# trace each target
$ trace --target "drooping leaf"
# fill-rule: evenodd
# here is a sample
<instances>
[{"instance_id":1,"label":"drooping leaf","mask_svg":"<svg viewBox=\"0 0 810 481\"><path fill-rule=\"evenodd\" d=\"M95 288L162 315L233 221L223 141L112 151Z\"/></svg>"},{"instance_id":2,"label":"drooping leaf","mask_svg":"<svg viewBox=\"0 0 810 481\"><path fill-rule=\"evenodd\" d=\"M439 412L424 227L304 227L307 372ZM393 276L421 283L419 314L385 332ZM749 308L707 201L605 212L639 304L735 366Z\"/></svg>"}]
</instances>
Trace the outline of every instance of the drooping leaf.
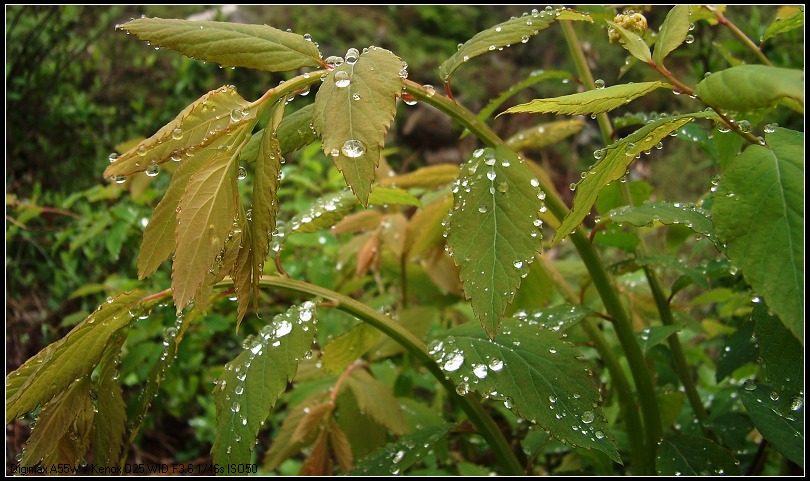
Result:
<instances>
[{"instance_id":1,"label":"drooping leaf","mask_svg":"<svg viewBox=\"0 0 810 481\"><path fill-rule=\"evenodd\" d=\"M324 346L321 358L324 370L333 374L338 374L342 372L351 364L357 360L369 350L376 342L380 336L380 332L368 324L364 323L360 323L342 334L334 338Z\"/></svg>"},{"instance_id":2,"label":"drooping leaf","mask_svg":"<svg viewBox=\"0 0 810 481\"><path fill-rule=\"evenodd\" d=\"M617 32L620 38L619 43L636 58L641 61L647 63L652 62L652 59L650 49L646 44L643 38L633 31L626 29L619 25L611 21L606 21L610 28Z\"/></svg>"},{"instance_id":3,"label":"drooping leaf","mask_svg":"<svg viewBox=\"0 0 810 481\"><path fill-rule=\"evenodd\" d=\"M761 303L753 309L752 316L755 323L754 331L760 347L759 354L762 358L767 381L772 386L784 397L797 397L804 387L804 352L803 347L790 331L788 331L778 318L768 313L768 307Z\"/></svg>"},{"instance_id":4,"label":"drooping leaf","mask_svg":"<svg viewBox=\"0 0 810 481\"><path fill-rule=\"evenodd\" d=\"M804 5L800 6L783 6L777 11L777 15L774 21L766 28L761 40L764 42L777 35L789 32L795 29L804 27Z\"/></svg>"},{"instance_id":5,"label":"drooping leaf","mask_svg":"<svg viewBox=\"0 0 810 481\"><path fill-rule=\"evenodd\" d=\"M141 290L111 298L61 339L46 347L6 377L6 423L26 414L64 390L76 379L89 375L100 360L109 340L113 335L132 321L132 316L129 312L140 300L144 294Z\"/></svg>"},{"instance_id":6,"label":"drooping leaf","mask_svg":"<svg viewBox=\"0 0 810 481\"><path fill-rule=\"evenodd\" d=\"M403 189L392 187L375 186L368 197L368 205L386 205L390 204L401 205L409 205L417 207L421 207L421 203L418 198Z\"/></svg>"},{"instance_id":7,"label":"drooping leaf","mask_svg":"<svg viewBox=\"0 0 810 481\"><path fill-rule=\"evenodd\" d=\"M396 442L390 443L361 460L349 475L355 476L385 476L402 474L406 470L418 462L432 450L437 442L446 436L456 425L448 423L438 426L431 426L403 436Z\"/></svg>"},{"instance_id":8,"label":"drooping leaf","mask_svg":"<svg viewBox=\"0 0 810 481\"><path fill-rule=\"evenodd\" d=\"M251 253L253 268L253 281L254 297L258 299L259 281L261 271L268 254L271 237L276 225L276 218L279 207L277 194L282 157L278 134L278 129L284 114L285 103L282 99L271 110L269 123L265 129L255 166L255 177L253 189L252 210L252 221L250 229Z\"/></svg>"},{"instance_id":9,"label":"drooping leaf","mask_svg":"<svg viewBox=\"0 0 810 481\"><path fill-rule=\"evenodd\" d=\"M774 133L766 133L767 146L751 145L732 161L723 174L714 197L712 212L718 237L727 245L726 252L729 258L741 271L754 290L760 295L798 339L803 339L804 313L803 301L804 283L804 137L802 133L776 127Z\"/></svg>"},{"instance_id":10,"label":"drooping leaf","mask_svg":"<svg viewBox=\"0 0 810 481\"><path fill-rule=\"evenodd\" d=\"M648 353L651 348L663 342L676 332L680 331L682 327L678 325L667 325L665 326L655 326L643 328L637 335L638 342L644 353Z\"/></svg>"},{"instance_id":11,"label":"drooping leaf","mask_svg":"<svg viewBox=\"0 0 810 481\"><path fill-rule=\"evenodd\" d=\"M385 445L389 438L388 429L378 423L365 413L361 411L356 398L350 389L342 389L337 398L337 421L344 433L351 443L354 458L358 460L362 459L371 452Z\"/></svg>"},{"instance_id":12,"label":"drooping leaf","mask_svg":"<svg viewBox=\"0 0 810 481\"><path fill-rule=\"evenodd\" d=\"M366 413L376 422L388 428L391 433L402 434L408 430L399 402L393 394L390 387L375 379L368 371L361 369L354 369L346 379L347 387L352 390L361 411Z\"/></svg>"},{"instance_id":13,"label":"drooping leaf","mask_svg":"<svg viewBox=\"0 0 810 481\"><path fill-rule=\"evenodd\" d=\"M661 202L657 202L634 206L626 206L613 209L602 217L618 223L629 223L637 227L650 226L657 222L667 225L684 225L699 234L703 235L717 243L716 235L715 235L710 213L704 209L688 204Z\"/></svg>"},{"instance_id":14,"label":"drooping leaf","mask_svg":"<svg viewBox=\"0 0 810 481\"><path fill-rule=\"evenodd\" d=\"M252 106L238 94L232 86L226 86L209 92L188 106L173 120L164 126L156 133L121 155L104 170L104 177L109 178L129 175L147 170L170 160L180 160L195 154L221 137L231 137L232 132L256 123L259 106Z\"/></svg>"},{"instance_id":15,"label":"drooping leaf","mask_svg":"<svg viewBox=\"0 0 810 481\"><path fill-rule=\"evenodd\" d=\"M123 334L119 334L118 339L111 341L99 364L99 376L93 387L97 397L95 421L94 463L106 467L118 466L122 450L127 419L125 404L123 398L121 385L118 380L118 357L125 338Z\"/></svg>"},{"instance_id":16,"label":"drooping leaf","mask_svg":"<svg viewBox=\"0 0 810 481\"><path fill-rule=\"evenodd\" d=\"M453 205L453 199L452 195L448 194L440 197L416 212L409 222L406 236L405 249L409 259L417 259L423 256L432 248L444 242L442 235L445 229L442 222Z\"/></svg>"},{"instance_id":17,"label":"drooping leaf","mask_svg":"<svg viewBox=\"0 0 810 481\"><path fill-rule=\"evenodd\" d=\"M449 378L455 382L460 395L474 390L492 399L504 401L504 405L520 416L548 430L553 436L574 446L600 450L616 462L620 459L605 417L598 405L601 399L598 390L578 359L579 353L571 344L561 339L560 334L545 329L531 319L516 318L504 321L499 337L491 341L474 323L467 323L450 330L442 341L431 344L430 352Z\"/></svg>"},{"instance_id":18,"label":"drooping leaf","mask_svg":"<svg viewBox=\"0 0 810 481\"><path fill-rule=\"evenodd\" d=\"M148 40L152 45L171 49L193 58L219 64L225 67L243 67L273 72L291 71L303 67L315 67L323 65L318 49L313 42L307 40L301 35L284 31L265 25L256 25L210 21L193 21L177 19L141 18L123 24L119 28L136 35L140 40Z\"/></svg>"},{"instance_id":19,"label":"drooping leaf","mask_svg":"<svg viewBox=\"0 0 810 481\"><path fill-rule=\"evenodd\" d=\"M537 149L555 144L568 137L580 132L586 125L584 121L580 119L573 119L544 123L521 131L509 138L506 143L511 148L516 151L520 151L528 149Z\"/></svg>"},{"instance_id":20,"label":"drooping leaf","mask_svg":"<svg viewBox=\"0 0 810 481\"><path fill-rule=\"evenodd\" d=\"M792 461L804 468L804 394L800 393L793 397L781 398L777 391L769 386L747 381L739 392L741 400L756 428L767 441L773 445L775 449Z\"/></svg>"},{"instance_id":21,"label":"drooping leaf","mask_svg":"<svg viewBox=\"0 0 810 481\"><path fill-rule=\"evenodd\" d=\"M801 107L804 103L805 86L804 81L804 71L797 69L790 69L761 65L741 65L723 70L712 74L697 84L695 91L698 97L707 104L715 107L743 112L764 107L774 106L783 98L792 99Z\"/></svg>"},{"instance_id":22,"label":"drooping leaf","mask_svg":"<svg viewBox=\"0 0 810 481\"><path fill-rule=\"evenodd\" d=\"M546 29L557 19L592 21L588 15L577 12L566 12L566 9L535 10L529 15L514 18L478 33L465 43L447 60L439 68L439 76L445 83L449 82L451 76L463 63L482 54L515 44L528 42L529 38L536 35L542 30Z\"/></svg>"},{"instance_id":23,"label":"drooping leaf","mask_svg":"<svg viewBox=\"0 0 810 481\"><path fill-rule=\"evenodd\" d=\"M685 40L689 32L690 24L690 7L687 5L675 5L668 13L659 31L657 40L654 48L653 59L656 64L662 65L665 58L670 53L680 46Z\"/></svg>"},{"instance_id":24,"label":"drooping leaf","mask_svg":"<svg viewBox=\"0 0 810 481\"><path fill-rule=\"evenodd\" d=\"M331 417L334 407L327 402L315 405L306 410L304 415L295 429L290 439L291 443L296 444L305 440L314 438L317 433L322 430L325 421Z\"/></svg>"},{"instance_id":25,"label":"drooping leaf","mask_svg":"<svg viewBox=\"0 0 810 481\"><path fill-rule=\"evenodd\" d=\"M329 437L329 444L335 459L341 471L347 473L352 470L353 459L353 455L350 442L335 420L334 418L330 418L328 431Z\"/></svg>"},{"instance_id":26,"label":"drooping leaf","mask_svg":"<svg viewBox=\"0 0 810 481\"><path fill-rule=\"evenodd\" d=\"M179 313L196 295L216 257L223 249L225 240L236 217L238 201L237 179L238 171L238 156L226 148L219 151L201 168L190 177L188 184L178 206L175 255L173 260L172 283L175 304Z\"/></svg>"},{"instance_id":27,"label":"drooping leaf","mask_svg":"<svg viewBox=\"0 0 810 481\"><path fill-rule=\"evenodd\" d=\"M710 112L702 112L669 117L657 120L644 126L620 140L603 149L602 159L589 169L588 173L577 185L572 209L562 222L555 235L552 243L557 243L569 234L589 213L602 188L611 182L620 179L625 175L628 166L637 155L652 149L667 136L693 120L703 118L711 118L715 115Z\"/></svg>"},{"instance_id":28,"label":"drooping leaf","mask_svg":"<svg viewBox=\"0 0 810 481\"><path fill-rule=\"evenodd\" d=\"M739 475L739 468L732 452L713 442L708 439L696 436L686 435L678 435L665 438L659 448L656 458L656 470L659 475L668 476L696 476Z\"/></svg>"},{"instance_id":29,"label":"drooping leaf","mask_svg":"<svg viewBox=\"0 0 810 481\"><path fill-rule=\"evenodd\" d=\"M298 306L294 306L274 318L273 323L265 326L239 355L227 364L213 391L217 409L217 433L212 452L216 463L249 463L259 429L269 415L279 396L286 390L287 384L293 377L301 360L310 348L317 322L314 303L308 301Z\"/></svg>"},{"instance_id":30,"label":"drooping leaf","mask_svg":"<svg viewBox=\"0 0 810 481\"><path fill-rule=\"evenodd\" d=\"M83 376L70 384L67 389L50 400L42 409L37 418L37 429L33 430L24 450L20 465L32 467L39 464L47 470L53 466L68 465L74 468L83 457L89 444L90 428L86 421L88 416L92 419L93 410L89 397L89 376Z\"/></svg>"},{"instance_id":31,"label":"drooping leaf","mask_svg":"<svg viewBox=\"0 0 810 481\"><path fill-rule=\"evenodd\" d=\"M322 429L319 433L314 444L309 452L300 469L298 475L301 476L329 476L333 474L333 465L331 457L329 455L329 441L328 430Z\"/></svg>"},{"instance_id":32,"label":"drooping leaf","mask_svg":"<svg viewBox=\"0 0 810 481\"><path fill-rule=\"evenodd\" d=\"M453 189L456 196L450 218L448 244L452 250L455 264L460 267L465 296L471 300L474 312L490 337L494 337L506 309L513 299L521 281L540 246L538 213L543 207L539 182L521 159L506 147L500 146L495 149L478 149L466 164L462 166L457 186Z\"/></svg>"},{"instance_id":33,"label":"drooping leaf","mask_svg":"<svg viewBox=\"0 0 810 481\"><path fill-rule=\"evenodd\" d=\"M440 164L430 166L422 167L415 171L401 175L380 179L379 184L385 186L390 186L404 189L415 188L429 188L438 187L450 183L458 177L459 170L457 165L451 164Z\"/></svg>"},{"instance_id":34,"label":"drooping leaf","mask_svg":"<svg viewBox=\"0 0 810 481\"><path fill-rule=\"evenodd\" d=\"M399 74L403 67L403 61L389 51L381 48L371 47L353 63L346 62L332 71L319 88L314 105L313 126L322 139L322 147L325 153L331 157L353 191L363 205L367 203L376 168L379 163L386 133L394 117L397 96L401 94L402 84Z\"/></svg>"},{"instance_id":35,"label":"drooping leaf","mask_svg":"<svg viewBox=\"0 0 810 481\"><path fill-rule=\"evenodd\" d=\"M357 204L357 199L349 190L345 190L324 196L318 199L304 211L296 215L286 223L278 222L277 233L271 240L271 250L276 253L280 253L287 238L293 234L314 232L331 227L348 214Z\"/></svg>"},{"instance_id":36,"label":"drooping leaf","mask_svg":"<svg viewBox=\"0 0 810 481\"><path fill-rule=\"evenodd\" d=\"M625 105L637 98L648 94L659 88L671 88L668 84L658 81L617 85L554 98L538 99L509 108L503 113L554 113L572 115L578 115L597 114L609 111Z\"/></svg>"},{"instance_id":37,"label":"drooping leaf","mask_svg":"<svg viewBox=\"0 0 810 481\"><path fill-rule=\"evenodd\" d=\"M185 156L178 167L172 175L171 181L163 197L156 207L154 213L146 226L138 258L138 279L143 279L154 273L163 262L175 251L176 243L175 233L177 225L177 208L192 175L214 158L220 152L216 149L225 143L226 138L222 137L203 150L190 157Z\"/></svg>"}]
</instances>

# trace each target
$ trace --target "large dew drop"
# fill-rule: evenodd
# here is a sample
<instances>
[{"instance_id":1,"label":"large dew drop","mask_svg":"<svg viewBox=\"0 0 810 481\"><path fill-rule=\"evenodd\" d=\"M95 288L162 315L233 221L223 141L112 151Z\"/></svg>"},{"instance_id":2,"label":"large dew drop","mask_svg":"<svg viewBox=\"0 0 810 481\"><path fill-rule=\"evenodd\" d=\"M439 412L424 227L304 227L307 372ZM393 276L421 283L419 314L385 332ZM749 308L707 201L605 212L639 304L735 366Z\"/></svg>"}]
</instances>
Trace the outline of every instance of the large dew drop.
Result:
<instances>
[{"instance_id":1,"label":"large dew drop","mask_svg":"<svg viewBox=\"0 0 810 481\"><path fill-rule=\"evenodd\" d=\"M347 140L341 148L341 152L346 156L352 158L356 158L360 157L365 154L366 149L364 144L359 140L351 139L353 140Z\"/></svg>"},{"instance_id":2,"label":"large dew drop","mask_svg":"<svg viewBox=\"0 0 810 481\"><path fill-rule=\"evenodd\" d=\"M359 57L359 51L355 48L349 48L346 53L345 55L345 59L346 63L352 65L356 63Z\"/></svg>"},{"instance_id":3,"label":"large dew drop","mask_svg":"<svg viewBox=\"0 0 810 481\"><path fill-rule=\"evenodd\" d=\"M345 71L337 71L334 76L335 85L340 88L344 88L350 86L351 80L349 73Z\"/></svg>"},{"instance_id":4,"label":"large dew drop","mask_svg":"<svg viewBox=\"0 0 810 481\"><path fill-rule=\"evenodd\" d=\"M450 372L456 371L463 365L464 361L464 356L460 351L456 350L457 351L453 351L447 359L444 365L444 370Z\"/></svg>"}]
</instances>

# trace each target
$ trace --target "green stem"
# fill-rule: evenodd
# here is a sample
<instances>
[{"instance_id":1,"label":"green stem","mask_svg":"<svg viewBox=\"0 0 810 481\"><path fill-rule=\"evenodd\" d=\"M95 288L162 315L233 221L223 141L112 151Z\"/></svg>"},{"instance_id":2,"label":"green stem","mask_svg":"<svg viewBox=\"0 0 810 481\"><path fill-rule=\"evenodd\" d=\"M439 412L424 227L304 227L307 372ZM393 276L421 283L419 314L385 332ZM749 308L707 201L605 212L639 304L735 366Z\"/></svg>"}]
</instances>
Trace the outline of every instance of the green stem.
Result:
<instances>
[{"instance_id":1,"label":"green stem","mask_svg":"<svg viewBox=\"0 0 810 481\"><path fill-rule=\"evenodd\" d=\"M582 227L578 226L570 236L589 272L606 309L612 318L618 338L628 358L630 367L638 392L647 438L644 443L646 456L637 462L645 468L640 474L651 474L654 464L657 442L662 436L661 422L653 385L646 367L641 349L634 336L631 322L625 311L600 258L588 239ZM467 128L489 147L503 146L508 147L488 126L479 120L470 112L457 103L414 82L405 79L405 91L417 99L429 104L444 112ZM540 178L541 187L546 193L545 204L552 214L561 220L569 213L568 208L556 194L553 186L546 185ZM633 436L639 433L628 433Z\"/></svg>"},{"instance_id":2,"label":"green stem","mask_svg":"<svg viewBox=\"0 0 810 481\"><path fill-rule=\"evenodd\" d=\"M506 475L524 475L524 470L496 423L492 419L484 410L478 399L472 396L461 396L456 393L455 386L428 353L425 344L408 330L388 317L358 301L325 288L288 278L273 276L262 276L260 286L288 289L300 293L318 297L334 303L337 308L356 317L381 331L404 348L415 358L420 361L447 390L452 398L458 403L488 443Z\"/></svg>"},{"instance_id":3,"label":"green stem","mask_svg":"<svg viewBox=\"0 0 810 481\"><path fill-rule=\"evenodd\" d=\"M754 42L732 22L727 19L721 12L712 6L708 5L707 8L713 12L719 23L723 24L731 30L748 48L754 52L757 56L765 65L772 66L771 62L768 59Z\"/></svg>"}]
</instances>

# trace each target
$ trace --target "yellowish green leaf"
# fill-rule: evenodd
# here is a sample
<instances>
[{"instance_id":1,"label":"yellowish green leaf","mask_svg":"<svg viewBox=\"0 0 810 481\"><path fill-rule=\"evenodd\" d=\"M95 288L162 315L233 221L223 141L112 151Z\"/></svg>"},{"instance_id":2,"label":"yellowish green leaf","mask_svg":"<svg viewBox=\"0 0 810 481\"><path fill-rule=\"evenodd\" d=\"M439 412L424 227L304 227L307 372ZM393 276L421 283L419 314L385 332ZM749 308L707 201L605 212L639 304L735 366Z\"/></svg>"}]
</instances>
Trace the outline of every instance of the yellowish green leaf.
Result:
<instances>
[{"instance_id":1,"label":"yellowish green leaf","mask_svg":"<svg viewBox=\"0 0 810 481\"><path fill-rule=\"evenodd\" d=\"M399 401L394 396L390 387L380 382L364 369L354 369L346 379L347 386L352 392L357 400L361 412L366 412L373 420L389 429L393 434L404 434L408 430Z\"/></svg>"},{"instance_id":2,"label":"yellowish green leaf","mask_svg":"<svg viewBox=\"0 0 810 481\"><path fill-rule=\"evenodd\" d=\"M617 32L620 38L619 43L636 58L646 63L652 62L652 59L650 49L645 42L643 38L636 33L621 26L611 21L606 21L610 28Z\"/></svg>"},{"instance_id":3,"label":"yellowish green leaf","mask_svg":"<svg viewBox=\"0 0 810 481\"><path fill-rule=\"evenodd\" d=\"M324 346L321 358L324 370L333 374L338 374L342 372L351 364L357 360L367 352L377 341L380 336L380 332L375 328L365 323L360 323L342 334L334 338Z\"/></svg>"},{"instance_id":4,"label":"yellowish green leaf","mask_svg":"<svg viewBox=\"0 0 810 481\"><path fill-rule=\"evenodd\" d=\"M665 58L670 53L680 46L685 40L689 32L690 24L690 6L686 5L675 5L668 13L659 31L654 50L653 59L656 64L662 65Z\"/></svg>"},{"instance_id":5,"label":"yellowish green leaf","mask_svg":"<svg viewBox=\"0 0 810 481\"><path fill-rule=\"evenodd\" d=\"M409 222L405 244L405 250L409 259L417 259L422 257L433 247L445 241L442 235L445 229L442 223L453 205L453 196L448 194L440 197L416 212Z\"/></svg>"},{"instance_id":6,"label":"yellowish green leaf","mask_svg":"<svg viewBox=\"0 0 810 481\"><path fill-rule=\"evenodd\" d=\"M580 119L573 119L544 123L521 131L509 138L506 143L512 150L519 151L530 149L538 149L552 145L581 131L586 125L584 121Z\"/></svg>"},{"instance_id":7,"label":"yellowish green leaf","mask_svg":"<svg viewBox=\"0 0 810 481\"><path fill-rule=\"evenodd\" d=\"M790 69L761 65L740 65L711 74L697 85L695 91L698 97L707 104L715 107L743 112L775 105L784 98L792 100L798 105L803 105L805 88L803 70L797 69Z\"/></svg>"},{"instance_id":8,"label":"yellowish green leaf","mask_svg":"<svg viewBox=\"0 0 810 481\"><path fill-rule=\"evenodd\" d=\"M380 180L379 184L383 186L397 187L402 189L417 188L429 188L438 187L450 183L458 177L459 170L457 165L451 164L441 164L430 166L422 167L412 172L392 177L387 177Z\"/></svg>"},{"instance_id":9,"label":"yellowish green leaf","mask_svg":"<svg viewBox=\"0 0 810 481\"><path fill-rule=\"evenodd\" d=\"M670 88L668 84L658 81L617 85L549 99L538 99L509 108L503 113L554 113L570 115L600 114L623 106L635 99L648 94L659 88Z\"/></svg>"},{"instance_id":10,"label":"yellowish green leaf","mask_svg":"<svg viewBox=\"0 0 810 481\"><path fill-rule=\"evenodd\" d=\"M375 186L368 197L368 205L386 205L390 204L401 205L410 205L418 207L422 207L419 199L403 189L396 187L391 187Z\"/></svg>"},{"instance_id":11,"label":"yellowish green leaf","mask_svg":"<svg viewBox=\"0 0 810 481\"><path fill-rule=\"evenodd\" d=\"M785 6L781 7L777 10L776 17L772 23L767 27L761 39L764 42L777 35L785 33L800 28L804 28L804 5L799 6Z\"/></svg>"}]
</instances>

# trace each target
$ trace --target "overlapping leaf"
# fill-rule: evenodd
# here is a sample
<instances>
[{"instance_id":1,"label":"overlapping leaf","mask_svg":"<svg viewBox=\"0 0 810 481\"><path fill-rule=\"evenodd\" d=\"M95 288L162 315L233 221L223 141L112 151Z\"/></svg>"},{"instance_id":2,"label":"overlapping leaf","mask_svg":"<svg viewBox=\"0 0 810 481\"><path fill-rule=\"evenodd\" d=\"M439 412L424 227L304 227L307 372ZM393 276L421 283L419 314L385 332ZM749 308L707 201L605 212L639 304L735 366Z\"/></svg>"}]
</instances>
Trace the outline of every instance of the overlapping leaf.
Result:
<instances>
[{"instance_id":1,"label":"overlapping leaf","mask_svg":"<svg viewBox=\"0 0 810 481\"><path fill-rule=\"evenodd\" d=\"M584 121L580 119L573 119L544 123L521 131L509 138L506 143L512 149L516 151L521 151L527 149L537 149L558 143L562 140L577 133L583 129L586 125Z\"/></svg>"},{"instance_id":2,"label":"overlapping leaf","mask_svg":"<svg viewBox=\"0 0 810 481\"><path fill-rule=\"evenodd\" d=\"M656 470L659 475L668 476L710 476L739 474L739 468L732 452L705 438L687 435L680 435L668 437L664 439L658 450L656 458Z\"/></svg>"},{"instance_id":3,"label":"overlapping leaf","mask_svg":"<svg viewBox=\"0 0 810 481\"><path fill-rule=\"evenodd\" d=\"M324 346L321 358L324 371L334 374L339 374L373 347L380 335L378 330L366 323L360 323L342 334L332 339Z\"/></svg>"},{"instance_id":4,"label":"overlapping leaf","mask_svg":"<svg viewBox=\"0 0 810 481\"><path fill-rule=\"evenodd\" d=\"M136 35L140 40L148 40L152 45L171 49L193 58L219 64L225 67L243 67L273 72L281 72L293 70L303 67L315 67L323 64L318 50L314 43L305 39L302 35L284 31L265 25L256 25L209 21L193 21L177 19L141 18L122 24L119 28Z\"/></svg>"},{"instance_id":5,"label":"overlapping leaf","mask_svg":"<svg viewBox=\"0 0 810 481\"><path fill-rule=\"evenodd\" d=\"M536 35L542 30L546 29L556 20L573 20L592 21L590 17L586 14L565 9L547 9L542 11L534 10L530 14L512 19L478 33L465 43L447 60L439 68L439 76L446 84L455 71L465 62L482 54L515 44L528 42L529 38Z\"/></svg>"},{"instance_id":6,"label":"overlapping leaf","mask_svg":"<svg viewBox=\"0 0 810 481\"><path fill-rule=\"evenodd\" d=\"M529 264L540 249L538 212L543 208L539 183L525 163L509 149L501 146L496 149L479 149L461 169L458 184L454 187L455 201L451 212L448 239L456 265L460 266L465 295L471 300L474 312L490 336L494 337L507 306L511 303Z\"/></svg>"},{"instance_id":7,"label":"overlapping leaf","mask_svg":"<svg viewBox=\"0 0 810 481\"><path fill-rule=\"evenodd\" d=\"M315 104L309 104L296 111L291 114L285 115L278 127L277 135L281 150L283 154L289 153L299 149L313 142L317 137L312 127L313 109ZM240 160L244 163L251 163L255 161L257 157L264 133L264 128L253 134L253 135L248 143L240 153Z\"/></svg>"},{"instance_id":8,"label":"overlapping leaf","mask_svg":"<svg viewBox=\"0 0 810 481\"><path fill-rule=\"evenodd\" d=\"M366 413L377 423L387 428L391 433L402 434L408 431L400 404L389 387L374 378L366 370L354 369L346 379L347 386L352 392L357 400L360 411Z\"/></svg>"},{"instance_id":9,"label":"overlapping leaf","mask_svg":"<svg viewBox=\"0 0 810 481\"><path fill-rule=\"evenodd\" d=\"M97 409L95 420L94 463L101 466L110 467L117 465L122 451L127 419L126 412L126 406L123 399L122 389L118 379L118 358L125 336L119 333L117 340L110 343L99 364L99 376L95 383L95 392L98 397L96 405Z\"/></svg>"},{"instance_id":10,"label":"overlapping leaf","mask_svg":"<svg viewBox=\"0 0 810 481\"><path fill-rule=\"evenodd\" d=\"M744 406L755 426L765 439L770 443L782 454L803 468L804 464L804 395L802 391L795 396L783 398L772 387L747 381L740 391L740 396Z\"/></svg>"},{"instance_id":11,"label":"overlapping leaf","mask_svg":"<svg viewBox=\"0 0 810 481\"><path fill-rule=\"evenodd\" d=\"M289 236L299 233L315 232L319 230L328 228L334 225L348 214L357 204L357 198L347 190L329 194L316 200L310 207L296 215L290 220L283 224L279 222L277 233L273 236L271 250L278 254L283 247L284 243Z\"/></svg>"},{"instance_id":12,"label":"overlapping leaf","mask_svg":"<svg viewBox=\"0 0 810 481\"><path fill-rule=\"evenodd\" d=\"M509 108L503 113L555 113L573 115L597 114L609 111L625 105L635 99L645 95L659 88L669 88L668 84L658 81L617 85L554 98L538 99Z\"/></svg>"},{"instance_id":13,"label":"overlapping leaf","mask_svg":"<svg viewBox=\"0 0 810 481\"><path fill-rule=\"evenodd\" d=\"M762 65L740 65L711 74L697 85L695 91L698 97L707 104L716 107L743 112L759 108L772 106L784 98L795 101L803 112L805 87L803 70L781 68Z\"/></svg>"},{"instance_id":14,"label":"overlapping leaf","mask_svg":"<svg viewBox=\"0 0 810 481\"><path fill-rule=\"evenodd\" d=\"M754 332L759 344L759 351L768 382L783 396L794 397L803 391L805 381L804 370L804 349L798 339L780 323L779 319L770 314L767 306L761 303L753 309L752 318L755 323Z\"/></svg>"},{"instance_id":15,"label":"overlapping leaf","mask_svg":"<svg viewBox=\"0 0 810 481\"><path fill-rule=\"evenodd\" d=\"M703 118L711 118L715 116L712 112L700 112L702 113L687 114L659 119L648 124L604 149L602 154L604 158L589 169L587 174L576 186L576 192L572 209L562 222L554 237L553 242L559 242L581 223L590 211L596 200L602 188L611 182L619 179L626 175L627 168L634 158L642 152L651 150L667 136L693 120Z\"/></svg>"},{"instance_id":16,"label":"overlapping leaf","mask_svg":"<svg viewBox=\"0 0 810 481\"><path fill-rule=\"evenodd\" d=\"M690 24L690 7L687 5L675 5L668 13L662 26L659 31L653 54L653 59L655 63L661 65L668 54L672 52L684 42L689 32Z\"/></svg>"},{"instance_id":17,"label":"overlapping leaf","mask_svg":"<svg viewBox=\"0 0 810 481\"><path fill-rule=\"evenodd\" d=\"M105 169L104 176L108 178L141 172L172 159L177 161L188 157L223 136L227 136L241 127L254 124L257 119L258 106L250 107L248 102L242 98L232 86L225 86L210 92L188 106L174 119L151 136L121 155Z\"/></svg>"},{"instance_id":18,"label":"overlapping leaf","mask_svg":"<svg viewBox=\"0 0 810 481\"><path fill-rule=\"evenodd\" d=\"M400 437L397 442L391 443L372 453L361 461L349 475L355 476L387 476L400 474L420 460L431 451L436 443L447 435L454 425L448 423L443 425L428 427L407 435Z\"/></svg>"},{"instance_id":19,"label":"overlapping leaf","mask_svg":"<svg viewBox=\"0 0 810 481\"><path fill-rule=\"evenodd\" d=\"M624 28L620 25L611 21L605 21L620 37L619 43L636 58L646 63L652 62L652 58L650 49L645 42L644 39L635 32Z\"/></svg>"},{"instance_id":20,"label":"overlapping leaf","mask_svg":"<svg viewBox=\"0 0 810 481\"><path fill-rule=\"evenodd\" d=\"M763 42L777 35L782 34L800 28L804 27L804 6L784 6L777 10L777 18L766 28L762 38Z\"/></svg>"},{"instance_id":21,"label":"overlapping leaf","mask_svg":"<svg viewBox=\"0 0 810 481\"><path fill-rule=\"evenodd\" d=\"M346 62L332 71L320 87L316 97L313 119L315 130L321 137L323 151L331 157L362 204L366 205L385 139L385 135L394 117L397 96L401 94L402 84L399 74L403 67L403 61L389 51L381 48L371 47L357 58L354 63Z\"/></svg>"},{"instance_id":22,"label":"overlapping leaf","mask_svg":"<svg viewBox=\"0 0 810 481\"><path fill-rule=\"evenodd\" d=\"M113 335L132 321L132 315L128 311L138 303L143 295L142 291L134 291L108 300L64 337L45 348L6 377L6 419L7 423L31 411L37 406L46 402L62 391L74 380L90 374L99 361L109 340Z\"/></svg>"},{"instance_id":23,"label":"overlapping leaf","mask_svg":"<svg viewBox=\"0 0 810 481\"><path fill-rule=\"evenodd\" d=\"M804 276L804 137L802 133L776 127L774 133L766 133L767 146L751 145L732 161L723 174L716 192L712 212L718 236L727 246L726 252L730 260L740 269L747 280L799 340L804 338L804 309L803 304Z\"/></svg>"},{"instance_id":24,"label":"overlapping leaf","mask_svg":"<svg viewBox=\"0 0 810 481\"><path fill-rule=\"evenodd\" d=\"M212 452L216 463L249 463L257 434L281 394L286 390L287 384L293 377L301 360L310 348L317 322L314 303L308 301L298 306L294 306L274 318L273 323L266 326L252 339L245 342L246 348L232 361L227 364L213 391L217 409L217 433Z\"/></svg>"},{"instance_id":25,"label":"overlapping leaf","mask_svg":"<svg viewBox=\"0 0 810 481\"><path fill-rule=\"evenodd\" d=\"M504 405L522 417L541 426L557 438L575 446L600 450L618 462L619 457L606 420L598 404L601 400L598 390L578 359L579 352L569 343L562 340L560 334L547 330L530 319L515 318L504 321L499 337L491 341L473 322L449 330L442 341L431 344L430 352L449 378L453 380L460 394L476 391L490 398L503 401Z\"/></svg>"}]
</instances>

